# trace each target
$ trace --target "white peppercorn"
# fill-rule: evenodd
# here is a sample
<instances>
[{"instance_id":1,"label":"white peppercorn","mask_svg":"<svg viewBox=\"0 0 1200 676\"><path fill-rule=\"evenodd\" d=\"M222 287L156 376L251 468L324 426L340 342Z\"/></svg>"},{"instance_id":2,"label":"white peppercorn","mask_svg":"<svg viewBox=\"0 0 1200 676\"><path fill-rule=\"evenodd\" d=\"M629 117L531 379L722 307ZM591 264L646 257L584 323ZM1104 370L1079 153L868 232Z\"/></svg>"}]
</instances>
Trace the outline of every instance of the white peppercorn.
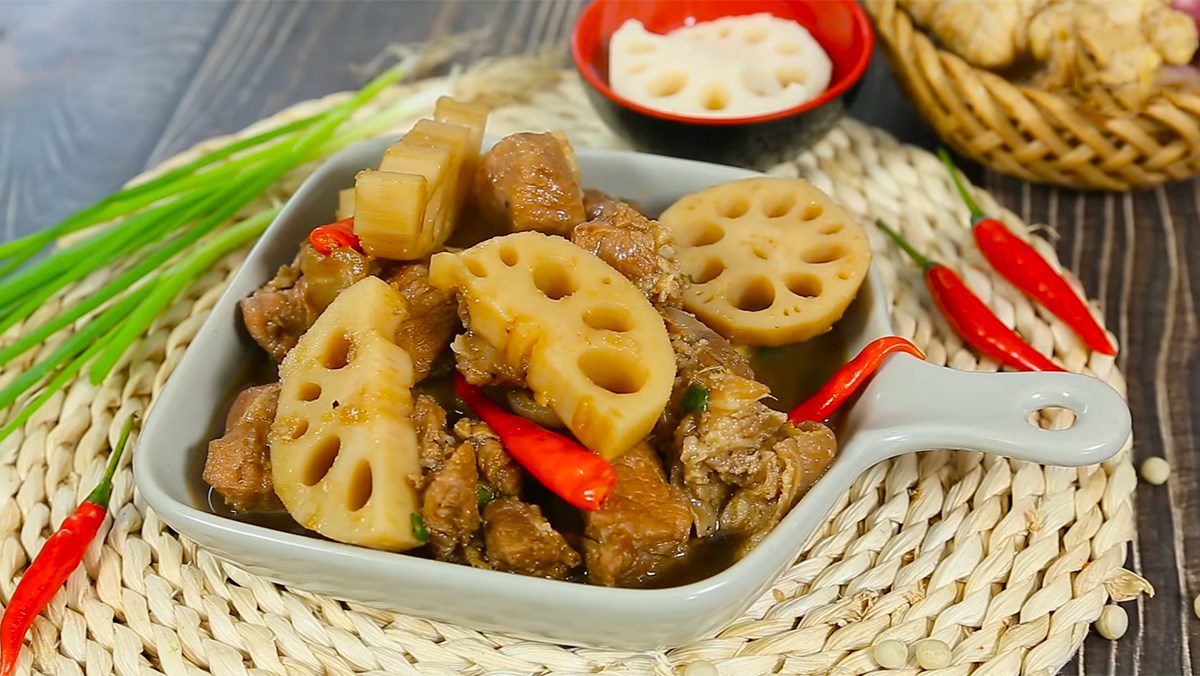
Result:
<instances>
[{"instance_id":1,"label":"white peppercorn","mask_svg":"<svg viewBox=\"0 0 1200 676\"><path fill-rule=\"evenodd\" d=\"M1118 605L1110 604L1103 608L1095 624L1098 633L1105 638L1111 640L1118 640L1126 633L1128 626L1128 617L1126 611Z\"/></svg>"},{"instance_id":2,"label":"white peppercorn","mask_svg":"<svg viewBox=\"0 0 1200 676\"><path fill-rule=\"evenodd\" d=\"M872 651L875 662L881 667L887 669L900 669L907 663L909 654L907 645L898 640L890 639L875 644Z\"/></svg>"},{"instance_id":3,"label":"white peppercorn","mask_svg":"<svg viewBox=\"0 0 1200 676\"><path fill-rule=\"evenodd\" d=\"M927 638L916 642L913 647L916 661L919 666L924 669L941 669L949 666L952 658L951 650L945 642L937 639Z\"/></svg>"},{"instance_id":4,"label":"white peppercorn","mask_svg":"<svg viewBox=\"0 0 1200 676\"><path fill-rule=\"evenodd\" d=\"M1163 485L1169 478L1171 471L1170 464L1164 459L1158 456L1149 458L1142 463L1140 473L1143 480L1152 485Z\"/></svg>"}]
</instances>

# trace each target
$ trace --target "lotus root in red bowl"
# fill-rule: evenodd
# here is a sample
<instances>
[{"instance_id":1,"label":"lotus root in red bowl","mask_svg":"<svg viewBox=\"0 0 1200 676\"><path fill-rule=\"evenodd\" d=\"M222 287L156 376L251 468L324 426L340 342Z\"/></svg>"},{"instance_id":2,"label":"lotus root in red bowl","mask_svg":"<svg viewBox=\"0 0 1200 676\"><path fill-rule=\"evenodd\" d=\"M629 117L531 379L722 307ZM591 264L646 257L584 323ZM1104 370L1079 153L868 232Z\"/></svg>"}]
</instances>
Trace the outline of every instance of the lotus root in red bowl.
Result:
<instances>
[{"instance_id":1,"label":"lotus root in red bowl","mask_svg":"<svg viewBox=\"0 0 1200 676\"><path fill-rule=\"evenodd\" d=\"M874 46L874 34L865 13L853 0L754 0L744 1L682 0L651 2L632 0L596 0L585 8L575 26L571 46L573 60L584 81L587 95L603 120L635 148L654 153L743 166L762 165L790 157L814 141L838 121L857 92L858 85L869 64ZM832 74L827 88L814 99L772 112L738 117L713 117L666 112L648 107L615 92L609 83L609 42L614 32L630 19L639 19L650 32L662 34L678 28L725 17L761 13L794 21L806 28L832 61Z\"/></svg>"}]
</instances>

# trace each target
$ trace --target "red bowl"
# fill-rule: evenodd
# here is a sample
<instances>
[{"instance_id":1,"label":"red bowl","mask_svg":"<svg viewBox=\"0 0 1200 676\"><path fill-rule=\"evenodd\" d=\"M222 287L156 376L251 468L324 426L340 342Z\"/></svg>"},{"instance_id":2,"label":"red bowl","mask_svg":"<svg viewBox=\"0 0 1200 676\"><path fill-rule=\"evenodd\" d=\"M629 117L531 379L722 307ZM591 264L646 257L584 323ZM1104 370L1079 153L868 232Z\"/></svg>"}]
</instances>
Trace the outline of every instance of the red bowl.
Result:
<instances>
[{"instance_id":1,"label":"red bowl","mask_svg":"<svg viewBox=\"0 0 1200 676\"><path fill-rule=\"evenodd\" d=\"M596 0L583 10L574 28L571 44L572 58L585 83L589 98L604 121L636 148L655 153L747 166L777 161L790 157L824 133L844 114L871 59L875 37L865 12L852 0L666 0L652 3L644 0ZM608 83L608 49L611 36L627 19L638 19L652 32L663 33L683 26L724 17L766 12L802 24L826 51L834 65L830 84L819 97L796 106L760 115L731 118L707 118L652 110L614 92Z\"/></svg>"}]
</instances>

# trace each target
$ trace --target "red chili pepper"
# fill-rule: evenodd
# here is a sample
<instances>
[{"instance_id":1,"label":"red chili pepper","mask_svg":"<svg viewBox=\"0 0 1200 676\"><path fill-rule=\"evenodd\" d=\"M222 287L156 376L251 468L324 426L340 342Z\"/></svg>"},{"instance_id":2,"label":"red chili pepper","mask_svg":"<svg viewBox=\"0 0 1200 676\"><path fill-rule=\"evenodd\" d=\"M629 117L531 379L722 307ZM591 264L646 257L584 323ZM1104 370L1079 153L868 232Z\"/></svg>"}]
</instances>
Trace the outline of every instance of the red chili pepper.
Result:
<instances>
[{"instance_id":1,"label":"red chili pepper","mask_svg":"<svg viewBox=\"0 0 1200 676\"><path fill-rule=\"evenodd\" d=\"M611 465L600 456L568 437L548 430L525 418L507 411L491 401L480 388L467 382L461 374L455 373L455 387L458 395L497 435L502 444L515 460L551 491L575 507L586 510L597 510L602 506L615 487L616 475Z\"/></svg>"},{"instance_id":2,"label":"red chili pepper","mask_svg":"<svg viewBox=\"0 0 1200 676\"><path fill-rule=\"evenodd\" d=\"M896 336L885 336L870 342L857 355L834 374L813 396L796 406L789 414L789 418L795 425L807 421L824 421L829 419L843 403L858 391L875 373L887 357L895 353L908 353L924 361L925 355L919 348L906 339Z\"/></svg>"},{"instance_id":3,"label":"red chili pepper","mask_svg":"<svg viewBox=\"0 0 1200 676\"><path fill-rule=\"evenodd\" d=\"M914 249L900 234L881 221L876 223L924 270L926 284L936 305L952 327L966 342L985 355L1016 369L1030 371L1060 371L1064 370L1023 340L1017 333L1005 325L953 270L928 258Z\"/></svg>"},{"instance_id":4,"label":"red chili pepper","mask_svg":"<svg viewBox=\"0 0 1200 676\"><path fill-rule=\"evenodd\" d=\"M1002 222L985 214L966 189L953 162L945 148L939 148L939 155L946 166L963 201L969 209L973 225L972 231L979 250L993 269L1015 286L1068 325L1091 349L1106 355L1116 355L1116 348L1106 331L1101 327L1084 302L1065 279L1034 248L1030 243L1016 235Z\"/></svg>"},{"instance_id":5,"label":"red chili pepper","mask_svg":"<svg viewBox=\"0 0 1200 676\"><path fill-rule=\"evenodd\" d=\"M361 252L361 247L359 239L353 231L354 219L352 217L314 228L309 235L309 241L313 248L323 255L328 255L338 248L352 248Z\"/></svg>"},{"instance_id":6,"label":"red chili pepper","mask_svg":"<svg viewBox=\"0 0 1200 676\"><path fill-rule=\"evenodd\" d=\"M40 613L62 587L69 576L78 566L104 520L111 494L113 477L136 417L131 416L124 427L119 440L109 459L104 475L92 492L47 540L17 586L0 622L0 676L9 676L15 671L18 656L24 637L36 616Z\"/></svg>"}]
</instances>

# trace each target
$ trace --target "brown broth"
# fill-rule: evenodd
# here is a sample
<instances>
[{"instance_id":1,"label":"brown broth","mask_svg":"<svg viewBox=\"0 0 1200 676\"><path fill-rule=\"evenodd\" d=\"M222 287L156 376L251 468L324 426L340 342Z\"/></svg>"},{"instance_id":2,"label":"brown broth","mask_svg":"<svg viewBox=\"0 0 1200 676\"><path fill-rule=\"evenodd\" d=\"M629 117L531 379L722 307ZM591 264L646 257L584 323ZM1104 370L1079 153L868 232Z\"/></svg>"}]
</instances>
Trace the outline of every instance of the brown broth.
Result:
<instances>
[{"instance_id":1,"label":"brown broth","mask_svg":"<svg viewBox=\"0 0 1200 676\"><path fill-rule=\"evenodd\" d=\"M757 379L769 387L773 396L764 402L777 410L787 412L816 392L846 362L849 336L841 324L836 324L831 330L805 342L771 348L764 347L753 349L750 360Z\"/></svg>"}]
</instances>

